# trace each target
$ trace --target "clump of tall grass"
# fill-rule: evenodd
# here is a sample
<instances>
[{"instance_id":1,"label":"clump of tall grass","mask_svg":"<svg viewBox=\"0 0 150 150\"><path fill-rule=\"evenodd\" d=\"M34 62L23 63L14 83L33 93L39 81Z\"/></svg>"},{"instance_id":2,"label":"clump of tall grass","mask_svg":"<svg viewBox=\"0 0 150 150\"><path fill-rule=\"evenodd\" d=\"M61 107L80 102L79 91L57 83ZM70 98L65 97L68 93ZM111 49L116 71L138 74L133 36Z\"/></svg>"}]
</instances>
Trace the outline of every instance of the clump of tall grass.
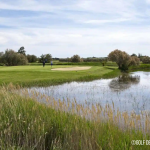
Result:
<instances>
[{"instance_id":1,"label":"clump of tall grass","mask_svg":"<svg viewBox=\"0 0 150 150\"><path fill-rule=\"evenodd\" d=\"M76 101L72 102L68 100L60 101L62 100L57 101L50 97L46 97L45 95L41 95L34 91L29 95L28 90L20 91L19 86L17 88L12 85L0 88L0 149L23 149L50 150L54 149L75 150L88 150L111 149L115 150L120 149L147 149L147 145L139 146L131 145L131 140L140 140L144 139L149 140L149 136L142 133L140 129L135 130L135 124L138 124L134 121L139 121L142 116L138 116L134 114L120 113L119 110L116 113L113 108L108 105L104 109L99 105L88 107L84 107L76 103ZM149 119L147 115L146 118L145 127L147 127L147 132L149 129ZM45 100L45 104L36 101L37 97ZM16 92L17 89L21 95Z\"/></svg>"}]
</instances>

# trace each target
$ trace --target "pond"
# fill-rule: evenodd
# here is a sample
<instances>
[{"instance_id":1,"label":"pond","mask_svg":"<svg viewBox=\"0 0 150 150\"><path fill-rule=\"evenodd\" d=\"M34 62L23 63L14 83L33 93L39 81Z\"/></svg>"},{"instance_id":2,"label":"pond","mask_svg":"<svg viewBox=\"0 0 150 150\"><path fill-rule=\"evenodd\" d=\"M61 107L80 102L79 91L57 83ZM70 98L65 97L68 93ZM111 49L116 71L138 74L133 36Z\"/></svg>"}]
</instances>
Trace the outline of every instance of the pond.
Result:
<instances>
[{"instance_id":1,"label":"pond","mask_svg":"<svg viewBox=\"0 0 150 150\"><path fill-rule=\"evenodd\" d=\"M53 98L56 100L66 101L68 99L71 101L76 101L76 103L84 106L85 104L91 107L93 103L93 105L99 104L104 107L108 104L115 107L115 109L120 109L118 110L122 112L126 111L129 112L133 111L137 114L140 114L141 111L149 111L150 109L150 72L146 72L138 71L140 72L135 72L128 74L122 74L121 76L111 79L102 79L89 82L76 82L66 83L61 85L46 87L33 87L27 90L30 94L31 96L31 91L35 91ZM41 102L42 102L46 103L46 99L37 99Z\"/></svg>"}]
</instances>

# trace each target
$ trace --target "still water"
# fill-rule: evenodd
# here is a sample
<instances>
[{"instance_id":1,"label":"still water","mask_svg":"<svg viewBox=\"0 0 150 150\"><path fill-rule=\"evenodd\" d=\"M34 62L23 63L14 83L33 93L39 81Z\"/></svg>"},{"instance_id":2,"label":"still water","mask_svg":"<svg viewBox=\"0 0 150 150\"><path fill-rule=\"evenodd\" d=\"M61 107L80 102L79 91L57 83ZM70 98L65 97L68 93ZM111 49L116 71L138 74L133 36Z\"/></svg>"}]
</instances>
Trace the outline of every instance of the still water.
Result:
<instances>
[{"instance_id":1,"label":"still water","mask_svg":"<svg viewBox=\"0 0 150 150\"><path fill-rule=\"evenodd\" d=\"M90 106L93 104L101 104L99 105L104 106L107 104L112 105L112 101L114 104L115 108L120 110L122 112L126 111L128 112L135 111L136 114L138 114L142 111L149 111L150 109L150 72L145 72L139 71L141 72L136 72L128 74L123 74L120 76L116 78L110 79L102 79L89 82L76 82L66 83L61 85L46 87L33 87L27 90L29 92L32 90L46 95L55 99L56 100L65 100L69 99L71 101L76 100L77 104L81 104L84 106L85 103L89 105ZM47 101L43 100L41 101L45 102Z\"/></svg>"}]
</instances>

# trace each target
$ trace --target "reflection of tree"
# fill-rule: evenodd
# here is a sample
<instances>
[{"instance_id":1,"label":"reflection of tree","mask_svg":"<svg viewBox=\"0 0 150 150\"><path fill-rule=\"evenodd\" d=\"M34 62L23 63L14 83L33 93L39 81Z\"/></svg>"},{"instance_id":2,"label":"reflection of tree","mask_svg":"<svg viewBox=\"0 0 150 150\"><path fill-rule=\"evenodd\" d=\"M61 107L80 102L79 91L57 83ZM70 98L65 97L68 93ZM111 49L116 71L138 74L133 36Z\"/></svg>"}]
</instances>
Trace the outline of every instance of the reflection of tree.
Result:
<instances>
[{"instance_id":1,"label":"reflection of tree","mask_svg":"<svg viewBox=\"0 0 150 150\"><path fill-rule=\"evenodd\" d=\"M149 72L144 72L143 71L144 75L149 76L150 74Z\"/></svg>"},{"instance_id":2,"label":"reflection of tree","mask_svg":"<svg viewBox=\"0 0 150 150\"><path fill-rule=\"evenodd\" d=\"M138 84L140 81L140 76L134 76L127 74L123 74L117 78L112 80L109 85L110 88L114 91L121 91L127 89L131 87L131 85L136 84Z\"/></svg>"}]
</instances>

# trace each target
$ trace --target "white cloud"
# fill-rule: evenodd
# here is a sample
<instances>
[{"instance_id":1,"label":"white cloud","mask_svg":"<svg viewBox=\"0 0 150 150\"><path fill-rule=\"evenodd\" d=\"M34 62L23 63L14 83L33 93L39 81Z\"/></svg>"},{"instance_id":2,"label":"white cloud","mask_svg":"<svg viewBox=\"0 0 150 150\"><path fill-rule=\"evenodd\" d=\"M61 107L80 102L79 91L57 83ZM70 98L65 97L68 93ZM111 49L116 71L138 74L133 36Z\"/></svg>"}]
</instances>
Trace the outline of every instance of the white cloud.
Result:
<instances>
[{"instance_id":1,"label":"white cloud","mask_svg":"<svg viewBox=\"0 0 150 150\"><path fill-rule=\"evenodd\" d=\"M8 42L7 38L5 38L2 36L0 36L0 44L4 44L3 45L7 43Z\"/></svg>"},{"instance_id":2,"label":"white cloud","mask_svg":"<svg viewBox=\"0 0 150 150\"><path fill-rule=\"evenodd\" d=\"M17 29L13 31L0 31L0 37L2 37L7 40L6 46L7 45L9 45L16 49L17 51L20 46L25 46L27 53L37 53L38 56L42 54L43 53L48 53L48 52L52 53L54 57L63 57L70 55L70 56L74 54L75 53L82 55L82 57L89 55L101 56L107 56L108 53L112 50L116 48L123 49L121 50L125 50L130 53L131 53L131 47L132 49L132 53L138 51L136 50L143 51L143 49L141 50L136 46L140 44L147 43L147 50L150 44L149 38L150 39L149 31L150 33L150 28L145 29L141 28L136 28L124 29L124 32L123 30L118 28L112 29L102 30L104 29L75 29L77 28L71 29L72 28L66 29L53 29L31 28L27 28L23 29ZM138 33L137 30L141 30ZM4 51L7 47L3 49ZM134 46L135 44L135 48L133 48ZM35 49L31 49L31 47L33 48ZM30 33L30 35L27 34Z\"/></svg>"},{"instance_id":3,"label":"white cloud","mask_svg":"<svg viewBox=\"0 0 150 150\"><path fill-rule=\"evenodd\" d=\"M84 22L84 23L93 24L98 24L111 23L115 23L122 22L129 21L129 19L125 19L119 18L121 19L117 19L103 20L89 20Z\"/></svg>"}]
</instances>

